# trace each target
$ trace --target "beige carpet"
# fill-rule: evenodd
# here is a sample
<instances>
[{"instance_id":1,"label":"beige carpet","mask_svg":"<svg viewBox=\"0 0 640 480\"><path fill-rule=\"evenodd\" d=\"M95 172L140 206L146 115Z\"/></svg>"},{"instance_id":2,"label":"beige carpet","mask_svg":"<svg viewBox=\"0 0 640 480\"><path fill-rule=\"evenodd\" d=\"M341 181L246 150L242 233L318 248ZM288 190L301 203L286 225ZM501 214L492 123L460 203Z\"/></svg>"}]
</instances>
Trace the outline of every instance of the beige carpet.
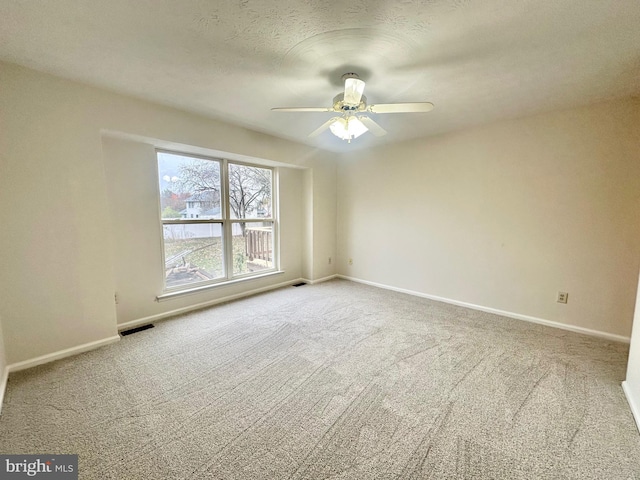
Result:
<instances>
[{"instance_id":1,"label":"beige carpet","mask_svg":"<svg viewBox=\"0 0 640 480\"><path fill-rule=\"evenodd\" d=\"M11 375L0 423L0 453L79 453L81 479L640 479L640 439L619 383L624 380L627 346L348 282L337 280L313 286L290 287L158 323L156 328L122 338L119 343L82 355Z\"/></svg>"}]
</instances>

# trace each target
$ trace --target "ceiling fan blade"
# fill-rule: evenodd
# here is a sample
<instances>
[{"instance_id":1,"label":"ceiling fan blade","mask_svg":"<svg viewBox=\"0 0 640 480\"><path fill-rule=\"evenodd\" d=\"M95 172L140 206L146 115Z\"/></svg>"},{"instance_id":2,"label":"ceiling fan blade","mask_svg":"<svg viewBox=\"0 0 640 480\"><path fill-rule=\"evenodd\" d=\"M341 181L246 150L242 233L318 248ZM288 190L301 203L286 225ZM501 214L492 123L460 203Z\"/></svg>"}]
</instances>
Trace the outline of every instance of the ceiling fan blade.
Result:
<instances>
[{"instance_id":1,"label":"ceiling fan blade","mask_svg":"<svg viewBox=\"0 0 640 480\"><path fill-rule=\"evenodd\" d=\"M270 109L273 111L290 112L327 112L336 111L331 107L279 107Z\"/></svg>"},{"instance_id":2,"label":"ceiling fan blade","mask_svg":"<svg viewBox=\"0 0 640 480\"><path fill-rule=\"evenodd\" d=\"M308 135L308 137L312 138L316 137L322 133L329 128L332 123L339 119L339 117L333 117L327 121L318 128Z\"/></svg>"},{"instance_id":3,"label":"ceiling fan blade","mask_svg":"<svg viewBox=\"0 0 640 480\"><path fill-rule=\"evenodd\" d=\"M429 102L414 102L412 103L404 103L384 104L370 105L366 110L374 113L419 113L431 111L435 106Z\"/></svg>"},{"instance_id":4,"label":"ceiling fan blade","mask_svg":"<svg viewBox=\"0 0 640 480\"><path fill-rule=\"evenodd\" d=\"M362 97L365 85L365 82L357 78L345 78L345 88L343 100L344 105L353 106L359 106Z\"/></svg>"},{"instance_id":5,"label":"ceiling fan blade","mask_svg":"<svg viewBox=\"0 0 640 480\"><path fill-rule=\"evenodd\" d=\"M378 137L386 135L387 131L383 129L380 125L370 118L366 116L360 116L356 118L358 118L369 130L373 135Z\"/></svg>"}]
</instances>

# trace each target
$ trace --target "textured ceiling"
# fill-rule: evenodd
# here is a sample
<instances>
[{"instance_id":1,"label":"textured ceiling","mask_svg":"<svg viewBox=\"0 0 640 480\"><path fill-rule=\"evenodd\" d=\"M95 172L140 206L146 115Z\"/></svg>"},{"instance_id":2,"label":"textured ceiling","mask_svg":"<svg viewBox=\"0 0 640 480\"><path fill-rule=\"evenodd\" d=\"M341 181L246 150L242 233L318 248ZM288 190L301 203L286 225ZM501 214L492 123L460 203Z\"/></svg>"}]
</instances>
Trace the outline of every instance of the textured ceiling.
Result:
<instances>
[{"instance_id":1,"label":"textured ceiling","mask_svg":"<svg viewBox=\"0 0 640 480\"><path fill-rule=\"evenodd\" d=\"M275 135L334 151L346 151L409 138L436 134L477 124L640 93L640 0L352 0L348 1L290 0L78 0L34 1L0 0L0 59L217 118ZM346 72L356 72L367 82L365 92L370 104L426 100L436 104L432 113L371 115L389 134L377 139L368 133L348 144L326 132L312 140L306 136L332 115L328 113L278 113L269 111L274 106L330 106L332 98L343 89L339 78Z\"/></svg>"}]
</instances>

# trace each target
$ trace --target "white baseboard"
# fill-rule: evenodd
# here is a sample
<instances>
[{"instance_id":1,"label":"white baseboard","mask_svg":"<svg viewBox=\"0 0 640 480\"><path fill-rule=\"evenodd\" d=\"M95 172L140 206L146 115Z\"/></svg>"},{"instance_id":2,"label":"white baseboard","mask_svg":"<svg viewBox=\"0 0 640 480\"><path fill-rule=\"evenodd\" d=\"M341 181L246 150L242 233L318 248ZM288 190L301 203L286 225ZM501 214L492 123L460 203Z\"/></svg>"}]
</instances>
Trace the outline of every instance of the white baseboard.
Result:
<instances>
[{"instance_id":1,"label":"white baseboard","mask_svg":"<svg viewBox=\"0 0 640 480\"><path fill-rule=\"evenodd\" d=\"M622 387L629 405L637 427L640 434L640 402L636 401L640 399L635 399L627 382L623 380Z\"/></svg>"},{"instance_id":2,"label":"white baseboard","mask_svg":"<svg viewBox=\"0 0 640 480\"><path fill-rule=\"evenodd\" d=\"M148 324L188 312L197 310L249 296L287 286L304 281L302 277L284 282L259 288L254 289L247 291L192 305L149 316L126 322L120 323L117 326L118 331L127 330L139 326Z\"/></svg>"},{"instance_id":3,"label":"white baseboard","mask_svg":"<svg viewBox=\"0 0 640 480\"><path fill-rule=\"evenodd\" d=\"M338 275L334 274L335 275L330 275L319 279L313 280L303 278L302 281L304 281L304 282L312 285L320 283L331 280L338 277Z\"/></svg>"},{"instance_id":4,"label":"white baseboard","mask_svg":"<svg viewBox=\"0 0 640 480\"><path fill-rule=\"evenodd\" d=\"M0 380L0 415L1 415L4 398L4 397L6 390L8 379L9 370L6 366L1 373L2 374L2 378Z\"/></svg>"},{"instance_id":5,"label":"white baseboard","mask_svg":"<svg viewBox=\"0 0 640 480\"><path fill-rule=\"evenodd\" d=\"M121 336L116 335L104 339L84 344L74 347L62 350L27 360L8 365L7 372L10 373L22 370L78 354L85 352L119 341Z\"/></svg>"},{"instance_id":6,"label":"white baseboard","mask_svg":"<svg viewBox=\"0 0 640 480\"><path fill-rule=\"evenodd\" d=\"M592 336L623 343L630 344L630 337L624 336L557 322L540 318L473 304L406 289L391 286L338 274L337 277L343 279L398 292L425 298L441 302L507 317L530 322Z\"/></svg>"}]
</instances>

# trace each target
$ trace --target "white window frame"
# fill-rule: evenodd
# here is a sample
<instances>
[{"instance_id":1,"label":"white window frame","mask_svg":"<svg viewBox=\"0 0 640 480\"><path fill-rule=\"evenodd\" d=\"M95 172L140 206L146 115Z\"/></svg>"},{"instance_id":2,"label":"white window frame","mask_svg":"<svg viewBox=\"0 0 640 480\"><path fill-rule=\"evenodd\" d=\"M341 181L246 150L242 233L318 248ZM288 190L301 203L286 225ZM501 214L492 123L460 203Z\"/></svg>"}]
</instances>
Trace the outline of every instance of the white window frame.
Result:
<instances>
[{"instance_id":1,"label":"white window frame","mask_svg":"<svg viewBox=\"0 0 640 480\"><path fill-rule=\"evenodd\" d=\"M163 279L163 293L157 297L158 301L186 293L193 293L218 286L231 284L240 281L281 273L280 266L278 207L279 190L278 169L270 166L221 158L162 149L156 149L156 170L159 178L158 161L158 154L162 153L203 160L214 161L220 164L221 191L220 196L222 219L198 219L194 218L162 219L160 181L156 182L158 194L158 215L161 231L160 235ZM222 231L224 275L219 278L180 285L167 288L166 282L164 231L164 225L179 225L182 224L220 224ZM267 218L243 218L239 219L231 218L231 211L229 197L229 183L228 168L230 164L271 170L271 216ZM272 247L273 267L255 272L233 275L233 244L232 240L233 223L270 222L272 226Z\"/></svg>"}]
</instances>

